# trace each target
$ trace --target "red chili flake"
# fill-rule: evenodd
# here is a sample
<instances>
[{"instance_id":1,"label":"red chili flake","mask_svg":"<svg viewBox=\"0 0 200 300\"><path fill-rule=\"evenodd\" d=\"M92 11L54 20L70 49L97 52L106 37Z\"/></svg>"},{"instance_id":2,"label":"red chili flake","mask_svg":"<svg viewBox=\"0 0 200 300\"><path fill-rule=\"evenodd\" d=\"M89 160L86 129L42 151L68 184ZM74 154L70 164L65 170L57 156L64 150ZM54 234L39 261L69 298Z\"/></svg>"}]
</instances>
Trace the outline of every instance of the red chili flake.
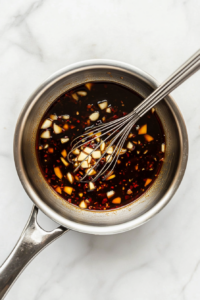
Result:
<instances>
[{"instance_id":1,"label":"red chili flake","mask_svg":"<svg viewBox=\"0 0 200 300\"><path fill-rule=\"evenodd\" d=\"M77 123L80 123L80 120L77 120Z\"/></svg>"},{"instance_id":2,"label":"red chili flake","mask_svg":"<svg viewBox=\"0 0 200 300\"><path fill-rule=\"evenodd\" d=\"M70 204L72 200L70 199L68 199L68 201Z\"/></svg>"},{"instance_id":3,"label":"red chili flake","mask_svg":"<svg viewBox=\"0 0 200 300\"><path fill-rule=\"evenodd\" d=\"M125 180L127 179L123 179L123 182L127 181Z\"/></svg>"},{"instance_id":4,"label":"red chili flake","mask_svg":"<svg viewBox=\"0 0 200 300\"><path fill-rule=\"evenodd\" d=\"M105 198L102 200L102 204L106 203L108 200L109 199Z\"/></svg>"},{"instance_id":5,"label":"red chili flake","mask_svg":"<svg viewBox=\"0 0 200 300\"><path fill-rule=\"evenodd\" d=\"M111 186L111 189L114 189L114 186Z\"/></svg>"}]
</instances>

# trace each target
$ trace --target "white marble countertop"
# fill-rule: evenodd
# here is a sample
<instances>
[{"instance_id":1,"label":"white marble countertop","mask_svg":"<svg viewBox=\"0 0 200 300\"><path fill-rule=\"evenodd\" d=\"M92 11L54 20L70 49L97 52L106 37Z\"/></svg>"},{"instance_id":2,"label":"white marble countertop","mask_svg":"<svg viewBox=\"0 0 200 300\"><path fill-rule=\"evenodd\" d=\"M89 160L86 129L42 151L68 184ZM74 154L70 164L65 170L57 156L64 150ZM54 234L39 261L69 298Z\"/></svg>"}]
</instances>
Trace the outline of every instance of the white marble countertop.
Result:
<instances>
[{"instance_id":1,"label":"white marble countertop","mask_svg":"<svg viewBox=\"0 0 200 300\"><path fill-rule=\"evenodd\" d=\"M28 97L41 82L59 68L78 61L96 58L107 58L123 61L134 65L153 75L160 82L164 79L200 47L200 2L196 0L164 0L144 1L132 0L108 0L94 1L90 0L34 1L13 0L0 2L0 141L0 264L3 262L15 244L28 218L32 204L22 187L16 173L13 158L13 136L16 122L19 114ZM200 157L199 153L200 145L200 76L199 72L172 93L183 114L188 128L190 152L186 174L178 191L166 208L149 222L141 227L126 233L112 236L94 236L70 231L44 250L28 267L13 286L6 299L17 300L92 299L120 300L124 299L159 300L188 299L199 300L200 290L199 280L200 272ZM40 212L39 223L46 229L55 228L55 224Z\"/></svg>"}]
</instances>

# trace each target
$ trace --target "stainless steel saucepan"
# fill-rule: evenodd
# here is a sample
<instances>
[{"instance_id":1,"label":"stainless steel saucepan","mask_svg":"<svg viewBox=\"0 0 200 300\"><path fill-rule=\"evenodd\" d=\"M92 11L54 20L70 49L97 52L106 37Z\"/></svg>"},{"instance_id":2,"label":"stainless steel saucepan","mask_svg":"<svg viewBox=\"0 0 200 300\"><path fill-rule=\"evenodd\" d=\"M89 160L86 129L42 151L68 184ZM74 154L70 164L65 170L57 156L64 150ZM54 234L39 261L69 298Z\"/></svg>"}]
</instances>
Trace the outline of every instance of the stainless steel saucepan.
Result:
<instances>
[{"instance_id":1,"label":"stainless steel saucepan","mask_svg":"<svg viewBox=\"0 0 200 300\"><path fill-rule=\"evenodd\" d=\"M137 68L121 62L106 60L91 60L75 64L58 71L45 81L34 93L30 98L22 111L17 123L14 141L14 155L17 172L24 188L34 204L30 217L14 249L0 269L0 299L3 299L13 283L29 262L43 249L50 243L70 229L85 233L102 235L114 234L124 232L140 226L149 220L161 210L170 200L176 191L183 177L187 162L188 154L188 138L185 124L182 116L172 97L168 96L155 107L163 125L166 139L166 150L165 159L160 174L152 186L136 201L124 207L109 211L95 211L83 210L66 202L50 187L41 174L36 155L35 145L37 129L44 113L56 98L66 91L80 84L93 81L107 81L121 84L135 91L145 98L158 86L157 82L149 75ZM51 232L47 232L38 225L37 218L38 208L61 226Z\"/></svg>"}]
</instances>

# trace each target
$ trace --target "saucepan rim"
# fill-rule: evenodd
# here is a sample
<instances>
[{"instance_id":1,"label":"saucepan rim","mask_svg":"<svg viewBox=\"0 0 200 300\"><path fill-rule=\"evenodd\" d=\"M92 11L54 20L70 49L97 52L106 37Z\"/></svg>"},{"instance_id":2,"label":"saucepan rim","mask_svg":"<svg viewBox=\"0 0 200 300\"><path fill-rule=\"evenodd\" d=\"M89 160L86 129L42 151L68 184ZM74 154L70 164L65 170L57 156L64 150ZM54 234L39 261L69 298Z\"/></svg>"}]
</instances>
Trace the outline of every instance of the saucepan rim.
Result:
<instances>
[{"instance_id":1,"label":"saucepan rim","mask_svg":"<svg viewBox=\"0 0 200 300\"><path fill-rule=\"evenodd\" d=\"M121 223L122 224L103 226L98 226L83 224L67 219L62 216L46 205L38 196L34 191L24 169L22 153L21 148L21 144L23 132L22 128L25 121L27 111L31 109L31 106L35 98L38 97L44 88L50 85L57 80L68 73L80 68L89 67L107 66L108 67L119 67L125 71L132 72L145 81L153 88L156 88L158 85L157 81L150 75L134 66L121 62L112 60L100 59L94 59L80 62L70 65L56 72L52 75L34 92L25 105L18 119L15 132L14 141L14 158L17 172L23 186L29 196L36 206L48 216L56 222L68 228L85 233L96 234L113 234L127 231L137 227L145 223L160 211L170 200L181 183L186 168L188 156L188 137L185 122L179 109L171 96L166 97L169 106L176 117L178 129L180 134L181 146L181 150L179 164L177 168L177 171L169 188L162 199L146 212L144 214L133 220Z\"/></svg>"}]
</instances>

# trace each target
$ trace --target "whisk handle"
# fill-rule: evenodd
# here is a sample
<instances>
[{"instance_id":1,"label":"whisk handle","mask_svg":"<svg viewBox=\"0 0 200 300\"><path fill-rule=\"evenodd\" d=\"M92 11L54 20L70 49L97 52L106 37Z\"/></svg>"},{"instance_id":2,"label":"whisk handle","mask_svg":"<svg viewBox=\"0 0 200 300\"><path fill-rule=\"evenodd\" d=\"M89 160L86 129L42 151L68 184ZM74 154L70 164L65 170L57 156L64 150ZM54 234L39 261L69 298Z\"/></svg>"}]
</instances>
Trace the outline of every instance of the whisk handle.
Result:
<instances>
[{"instance_id":1,"label":"whisk handle","mask_svg":"<svg viewBox=\"0 0 200 300\"><path fill-rule=\"evenodd\" d=\"M176 88L197 71L199 70L200 66L200 50L199 50L190 58L163 83L155 90L143 101L134 109L134 110L140 118L141 117L172 91Z\"/></svg>"}]
</instances>

